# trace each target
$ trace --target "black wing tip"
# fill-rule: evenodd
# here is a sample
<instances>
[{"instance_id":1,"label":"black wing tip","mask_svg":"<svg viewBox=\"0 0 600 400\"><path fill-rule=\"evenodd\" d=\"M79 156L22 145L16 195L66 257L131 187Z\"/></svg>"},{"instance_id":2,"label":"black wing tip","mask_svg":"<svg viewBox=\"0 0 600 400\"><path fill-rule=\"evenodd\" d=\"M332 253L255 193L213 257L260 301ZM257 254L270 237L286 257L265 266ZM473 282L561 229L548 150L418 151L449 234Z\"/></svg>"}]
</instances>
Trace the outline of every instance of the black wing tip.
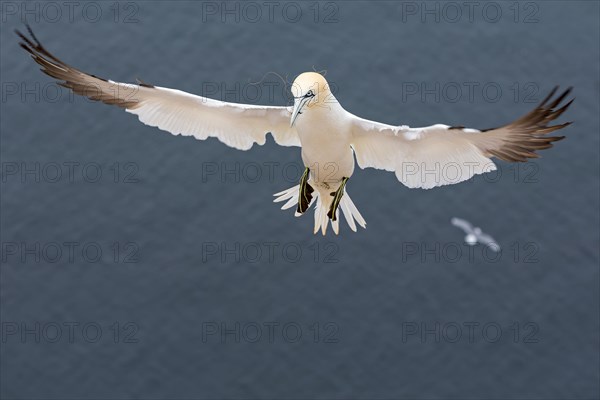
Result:
<instances>
[{"instance_id":1,"label":"black wing tip","mask_svg":"<svg viewBox=\"0 0 600 400\"><path fill-rule=\"evenodd\" d=\"M554 95L558 90L559 88L559 86L557 85L553 87L553 88L546 97L542 100L538 106L539 107L543 107Z\"/></svg>"},{"instance_id":2,"label":"black wing tip","mask_svg":"<svg viewBox=\"0 0 600 400\"><path fill-rule=\"evenodd\" d=\"M30 37L26 35L18 29L14 29L15 34L22 40L18 43L21 48L28 52L37 63L43 65L40 61L40 59L65 67L71 68L67 64L60 60L48 51L45 48L37 38L28 22L24 24ZM155 86L138 80L140 86L150 88L155 88ZM105 82L110 82L106 79L92 74L87 74L87 75ZM48 73L44 67L41 71L54 78L56 77Z\"/></svg>"},{"instance_id":3,"label":"black wing tip","mask_svg":"<svg viewBox=\"0 0 600 400\"><path fill-rule=\"evenodd\" d=\"M36 37L31 27L28 23L25 23L26 29L35 41Z\"/></svg>"},{"instance_id":4,"label":"black wing tip","mask_svg":"<svg viewBox=\"0 0 600 400\"><path fill-rule=\"evenodd\" d=\"M542 157L536 152L553 147L553 143L563 140L567 136L545 136L548 134L559 130L573 124L573 120L555 125L550 125L550 122L555 120L561 116L569 107L574 102L575 98L573 98L561 105L566 97L572 92L573 87L569 87L557 96L555 96L558 91L558 86L555 86L547 97L532 111L505 127L513 131L511 135L514 142L509 141L499 148L489 152L496 157L511 162L524 162L528 159ZM482 130L485 132L490 130Z\"/></svg>"},{"instance_id":5,"label":"black wing tip","mask_svg":"<svg viewBox=\"0 0 600 400\"><path fill-rule=\"evenodd\" d=\"M23 40L33 47L37 46L42 47L41 44L34 33L31 27L28 23L24 23L26 29L30 37L28 37L22 32L18 29L14 29L15 34L21 38ZM32 41L33 38L33 43Z\"/></svg>"},{"instance_id":6,"label":"black wing tip","mask_svg":"<svg viewBox=\"0 0 600 400\"><path fill-rule=\"evenodd\" d=\"M568 101L562 108L566 109L573 103L576 98L574 97Z\"/></svg>"},{"instance_id":7,"label":"black wing tip","mask_svg":"<svg viewBox=\"0 0 600 400\"><path fill-rule=\"evenodd\" d=\"M33 52L31 48L29 46L22 42L19 42L19 46L29 53L32 54L33 54Z\"/></svg>"},{"instance_id":8,"label":"black wing tip","mask_svg":"<svg viewBox=\"0 0 600 400\"><path fill-rule=\"evenodd\" d=\"M574 90L573 86L568 87L559 95L553 100L554 96L558 90L559 86L555 86L550 93L540 104L537 108L546 109L553 109L563 102L563 100ZM567 106L573 102L574 98L567 103Z\"/></svg>"},{"instance_id":9,"label":"black wing tip","mask_svg":"<svg viewBox=\"0 0 600 400\"><path fill-rule=\"evenodd\" d=\"M17 29L14 30L15 34L22 40L19 43L20 46L25 48L25 46L29 48L34 48L35 46L28 37L23 34L22 32Z\"/></svg>"},{"instance_id":10,"label":"black wing tip","mask_svg":"<svg viewBox=\"0 0 600 400\"><path fill-rule=\"evenodd\" d=\"M30 37L27 36L17 29L15 29L15 32L24 43L30 49L25 49L29 52L35 57L43 58L62 65L66 65L65 63L56 57L45 48L37 38L29 24L25 24Z\"/></svg>"},{"instance_id":11,"label":"black wing tip","mask_svg":"<svg viewBox=\"0 0 600 400\"><path fill-rule=\"evenodd\" d=\"M43 54L48 52L45 49L41 44L33 32L29 24L25 24L30 37L29 37L18 29L14 30L15 34L22 40L19 45L33 56L39 56L40 53Z\"/></svg>"},{"instance_id":12,"label":"black wing tip","mask_svg":"<svg viewBox=\"0 0 600 400\"><path fill-rule=\"evenodd\" d=\"M149 84L143 81L139 78L136 78L136 80L139 86L149 88L155 88L155 86L151 84Z\"/></svg>"},{"instance_id":13,"label":"black wing tip","mask_svg":"<svg viewBox=\"0 0 600 400\"><path fill-rule=\"evenodd\" d=\"M25 22L23 23L27 31L31 33L32 31L32 30L29 24ZM22 36L23 36L23 33L18 30L19 29L14 29L14 31L17 35Z\"/></svg>"},{"instance_id":14,"label":"black wing tip","mask_svg":"<svg viewBox=\"0 0 600 400\"><path fill-rule=\"evenodd\" d=\"M569 86L563 93L561 96L561 99L563 99L569 95L573 90L574 89L573 86Z\"/></svg>"}]
</instances>

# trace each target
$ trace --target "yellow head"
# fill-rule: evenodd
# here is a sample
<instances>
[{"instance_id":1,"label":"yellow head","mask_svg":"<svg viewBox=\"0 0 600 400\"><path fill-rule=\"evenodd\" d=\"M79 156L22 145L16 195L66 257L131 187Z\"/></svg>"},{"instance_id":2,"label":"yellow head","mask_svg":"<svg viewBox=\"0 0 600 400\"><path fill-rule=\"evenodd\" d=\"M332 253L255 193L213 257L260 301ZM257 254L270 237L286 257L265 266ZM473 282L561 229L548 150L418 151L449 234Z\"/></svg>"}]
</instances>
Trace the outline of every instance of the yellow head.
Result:
<instances>
[{"instance_id":1,"label":"yellow head","mask_svg":"<svg viewBox=\"0 0 600 400\"><path fill-rule=\"evenodd\" d=\"M294 81L292 85L291 91L294 98L294 105L290 125L291 127L299 115L308 110L324 106L327 101L331 101L334 97L331 93L329 85L326 80L321 74L314 72L306 72L299 75Z\"/></svg>"}]
</instances>

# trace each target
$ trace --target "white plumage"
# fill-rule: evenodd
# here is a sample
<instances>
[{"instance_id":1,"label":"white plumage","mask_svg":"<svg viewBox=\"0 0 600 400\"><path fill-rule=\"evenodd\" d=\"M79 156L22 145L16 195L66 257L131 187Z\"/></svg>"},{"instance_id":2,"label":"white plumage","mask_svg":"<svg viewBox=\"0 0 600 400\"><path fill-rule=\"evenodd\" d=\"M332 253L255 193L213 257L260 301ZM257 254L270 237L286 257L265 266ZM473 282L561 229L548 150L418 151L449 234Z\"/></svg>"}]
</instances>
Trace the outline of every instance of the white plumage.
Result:
<instances>
[{"instance_id":1,"label":"white plumage","mask_svg":"<svg viewBox=\"0 0 600 400\"><path fill-rule=\"evenodd\" d=\"M408 187L429 189L434 187L462 182L475 175L495 170L491 157L516 162L538 157L535 151L551 147L553 142L564 137L545 135L570 124L548 125L567 109L573 100L559 107L571 89L553 99L556 89L534 110L508 125L496 129L480 130L438 124L421 128L388 125L358 117L346 111L331 92L328 83L322 75L314 72L303 73L297 77L291 88L295 98L294 107L259 106L224 102L172 89L144 84L127 84L104 79L83 72L64 63L46 50L28 27L31 39L16 31L22 40L20 44L42 68L44 73L59 80L59 84L91 99L118 106L137 116L141 122L176 135L191 136L201 140L213 137L238 150L248 150L255 144L264 145L267 133L271 133L276 143L283 146L300 146L302 159L306 168L306 178L298 185L277 194L276 202L285 201L282 210L298 205L296 215L302 215L311 205L315 207L315 231L325 234L330 219L335 233L339 232L339 217L342 213L352 231L356 231L356 223L365 229L365 221L348 195L345 185L354 172L355 160L361 168L369 167L394 172L398 180Z\"/></svg>"},{"instance_id":2,"label":"white plumage","mask_svg":"<svg viewBox=\"0 0 600 400\"><path fill-rule=\"evenodd\" d=\"M455 217L451 219L451 224L463 230L466 235L464 239L466 243L472 246L479 243L487 247L496 252L499 252L501 249L499 245L493 237L487 234L483 233L479 227L475 227L469 222L463 219L457 218Z\"/></svg>"}]
</instances>

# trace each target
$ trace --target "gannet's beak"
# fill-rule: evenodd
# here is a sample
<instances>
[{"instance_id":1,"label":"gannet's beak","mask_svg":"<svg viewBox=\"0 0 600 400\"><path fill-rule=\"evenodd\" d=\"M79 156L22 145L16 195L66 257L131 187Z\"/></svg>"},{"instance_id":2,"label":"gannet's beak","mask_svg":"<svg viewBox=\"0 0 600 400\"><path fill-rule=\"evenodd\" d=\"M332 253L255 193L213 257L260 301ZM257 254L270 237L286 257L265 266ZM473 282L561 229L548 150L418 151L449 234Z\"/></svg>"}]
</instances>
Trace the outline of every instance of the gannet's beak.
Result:
<instances>
[{"instance_id":1,"label":"gannet's beak","mask_svg":"<svg viewBox=\"0 0 600 400\"><path fill-rule=\"evenodd\" d=\"M306 96L295 100L294 106L290 122L290 126L291 128L294 124L296 119L305 105L309 102L311 98L310 96Z\"/></svg>"}]
</instances>

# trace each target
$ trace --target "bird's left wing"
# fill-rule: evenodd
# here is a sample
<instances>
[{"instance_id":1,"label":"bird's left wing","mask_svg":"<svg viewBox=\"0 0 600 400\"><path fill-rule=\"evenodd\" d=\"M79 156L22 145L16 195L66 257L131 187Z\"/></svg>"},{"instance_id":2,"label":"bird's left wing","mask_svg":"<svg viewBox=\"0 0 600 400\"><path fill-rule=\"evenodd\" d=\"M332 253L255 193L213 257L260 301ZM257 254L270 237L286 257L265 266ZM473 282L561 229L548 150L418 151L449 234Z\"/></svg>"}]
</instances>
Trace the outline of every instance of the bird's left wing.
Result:
<instances>
[{"instance_id":1,"label":"bird's left wing","mask_svg":"<svg viewBox=\"0 0 600 400\"><path fill-rule=\"evenodd\" d=\"M249 150L255 142L262 146L266 140L266 134L270 131L278 145L289 146L301 146L295 128L289 126L291 110L287 107L247 105L220 101L199 96L178 90L153 86L144 83L136 84L121 83L97 77L74 68L55 57L43 47L28 26L31 40L20 32L16 32L22 40L20 44L42 68L44 73L59 80L60 85L70 89L75 93L92 99L124 108L127 112L137 115L140 121L147 125L158 127L175 135L192 136L200 140L214 137L229 146L242 150Z\"/></svg>"},{"instance_id":2,"label":"bird's left wing","mask_svg":"<svg viewBox=\"0 0 600 400\"><path fill-rule=\"evenodd\" d=\"M467 221L466 220L455 217L451 219L452 226L453 225L463 230L466 234L473 233L474 228L473 228L472 224Z\"/></svg>"},{"instance_id":3,"label":"bird's left wing","mask_svg":"<svg viewBox=\"0 0 600 400\"><path fill-rule=\"evenodd\" d=\"M429 188L462 182L477 174L493 171L497 168L490 158L496 157L506 161L520 162L539 157L535 151L552 147L552 142L560 140L565 136L545 136L549 133L567 126L571 122L550 126L549 123L559 117L569 106L573 100L558 108L560 104L570 92L570 88L555 99L556 87L535 109L510 124L497 128L484 130L470 129L460 126L436 125L420 128L411 128L407 126L393 126L352 116L352 145L360 168L370 167L390 171L394 171L399 181L411 188Z\"/></svg>"}]
</instances>

